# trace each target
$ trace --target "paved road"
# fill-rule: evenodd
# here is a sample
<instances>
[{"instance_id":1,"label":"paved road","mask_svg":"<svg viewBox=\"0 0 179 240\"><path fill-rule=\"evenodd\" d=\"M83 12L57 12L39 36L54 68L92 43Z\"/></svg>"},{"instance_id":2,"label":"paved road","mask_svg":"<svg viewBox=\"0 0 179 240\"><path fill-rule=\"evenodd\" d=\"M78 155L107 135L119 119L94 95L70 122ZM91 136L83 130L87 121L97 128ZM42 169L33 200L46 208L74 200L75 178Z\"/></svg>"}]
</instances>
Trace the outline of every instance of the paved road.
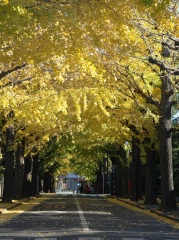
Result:
<instances>
[{"instance_id":1,"label":"paved road","mask_svg":"<svg viewBox=\"0 0 179 240\"><path fill-rule=\"evenodd\" d=\"M54 195L49 198L43 203L34 207L31 211L26 212L19 215L7 223L0 226L0 240L58 240L62 239L67 240L142 240L154 240L158 239L167 240L179 240L179 230L175 230L171 226L145 215L125 208L110 202L103 196L97 195Z\"/></svg>"}]
</instances>

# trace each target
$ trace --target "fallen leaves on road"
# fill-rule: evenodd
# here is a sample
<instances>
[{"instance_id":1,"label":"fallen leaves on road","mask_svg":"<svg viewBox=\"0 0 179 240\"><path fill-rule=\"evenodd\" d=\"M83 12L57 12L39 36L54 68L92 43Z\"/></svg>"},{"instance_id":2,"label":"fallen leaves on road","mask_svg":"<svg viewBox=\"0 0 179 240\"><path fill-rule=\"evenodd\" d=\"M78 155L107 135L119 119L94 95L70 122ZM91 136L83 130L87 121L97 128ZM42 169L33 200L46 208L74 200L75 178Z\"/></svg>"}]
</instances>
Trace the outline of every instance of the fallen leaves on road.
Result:
<instances>
[{"instance_id":1,"label":"fallen leaves on road","mask_svg":"<svg viewBox=\"0 0 179 240\"><path fill-rule=\"evenodd\" d=\"M156 213L152 212L149 210L138 208L138 207L124 202L119 200L119 199L112 198L108 198L109 201L120 205L121 206L128 208L128 209L136 211L147 215L152 217L156 219L167 223L173 226L177 229L179 229L179 223L176 222L172 220L165 218L167 217L157 215Z\"/></svg>"},{"instance_id":2,"label":"fallen leaves on road","mask_svg":"<svg viewBox=\"0 0 179 240\"><path fill-rule=\"evenodd\" d=\"M38 198L33 197L35 198L27 198L20 200L13 200L12 203L6 203L0 202L0 209L2 214L0 214L0 224L1 224L11 219L17 215L25 211L27 211L31 209L36 205L41 203L46 200L46 198L36 197Z\"/></svg>"}]
</instances>

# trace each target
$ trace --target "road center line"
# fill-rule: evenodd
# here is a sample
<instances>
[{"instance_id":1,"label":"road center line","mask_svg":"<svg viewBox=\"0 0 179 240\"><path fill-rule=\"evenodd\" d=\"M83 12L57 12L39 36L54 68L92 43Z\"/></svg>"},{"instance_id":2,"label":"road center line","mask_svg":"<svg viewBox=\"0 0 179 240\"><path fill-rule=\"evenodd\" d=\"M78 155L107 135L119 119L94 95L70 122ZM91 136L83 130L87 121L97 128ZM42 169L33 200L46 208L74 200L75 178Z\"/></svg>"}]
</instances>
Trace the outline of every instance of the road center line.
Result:
<instances>
[{"instance_id":1,"label":"road center line","mask_svg":"<svg viewBox=\"0 0 179 240\"><path fill-rule=\"evenodd\" d=\"M89 227L87 222L85 218L82 210L79 203L77 197L76 199L76 195L75 198L74 196L77 207L81 222L82 223L83 231L89 231Z\"/></svg>"}]
</instances>

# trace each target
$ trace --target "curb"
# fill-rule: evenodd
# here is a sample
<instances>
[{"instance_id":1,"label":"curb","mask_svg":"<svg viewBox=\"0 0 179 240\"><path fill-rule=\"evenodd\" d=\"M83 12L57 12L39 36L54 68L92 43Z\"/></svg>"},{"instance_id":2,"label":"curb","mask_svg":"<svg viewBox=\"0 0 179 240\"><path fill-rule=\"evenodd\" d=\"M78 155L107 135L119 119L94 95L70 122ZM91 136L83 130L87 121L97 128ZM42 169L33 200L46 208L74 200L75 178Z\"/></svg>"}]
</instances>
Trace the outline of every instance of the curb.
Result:
<instances>
[{"instance_id":1,"label":"curb","mask_svg":"<svg viewBox=\"0 0 179 240\"><path fill-rule=\"evenodd\" d=\"M14 206L12 206L8 208L0 208L0 214L6 213L7 211L12 209L16 207L21 205L21 203L18 203Z\"/></svg>"},{"instance_id":2,"label":"curb","mask_svg":"<svg viewBox=\"0 0 179 240\"><path fill-rule=\"evenodd\" d=\"M168 215L160 211L149 210L152 211L150 212L157 214L159 216L161 216L169 219L178 223L179 223L179 218L178 218L174 216Z\"/></svg>"},{"instance_id":3,"label":"curb","mask_svg":"<svg viewBox=\"0 0 179 240\"><path fill-rule=\"evenodd\" d=\"M7 211L12 209L18 206L22 205L22 203L15 203L17 204L8 208L0 208L0 214L6 213ZM26 202L31 201L29 200L34 199L40 197L39 193L37 196L33 197L31 197L27 198Z\"/></svg>"},{"instance_id":4,"label":"curb","mask_svg":"<svg viewBox=\"0 0 179 240\"><path fill-rule=\"evenodd\" d=\"M7 212L7 208L1 208L0 210L0 214L2 214L6 212Z\"/></svg>"}]
</instances>

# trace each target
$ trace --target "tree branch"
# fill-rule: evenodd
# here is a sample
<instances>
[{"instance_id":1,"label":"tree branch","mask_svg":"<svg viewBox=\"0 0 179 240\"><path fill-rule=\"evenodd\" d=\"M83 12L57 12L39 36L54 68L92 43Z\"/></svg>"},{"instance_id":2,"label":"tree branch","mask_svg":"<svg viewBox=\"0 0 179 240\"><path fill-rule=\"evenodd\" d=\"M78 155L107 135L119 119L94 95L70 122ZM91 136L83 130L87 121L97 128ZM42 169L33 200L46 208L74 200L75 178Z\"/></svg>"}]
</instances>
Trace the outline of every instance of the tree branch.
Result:
<instances>
[{"instance_id":1,"label":"tree branch","mask_svg":"<svg viewBox=\"0 0 179 240\"><path fill-rule=\"evenodd\" d=\"M173 46L169 44L166 42L162 42L162 45L167 47L172 50L177 51L179 48L179 46L175 45ZM179 43L178 42L178 44L179 44Z\"/></svg>"},{"instance_id":2,"label":"tree branch","mask_svg":"<svg viewBox=\"0 0 179 240\"><path fill-rule=\"evenodd\" d=\"M179 75L179 69L170 68L170 67L164 64L164 62L162 62L158 60L157 60L150 56L148 59L148 61L149 63L157 65L161 70L162 71L166 71L171 75Z\"/></svg>"},{"instance_id":3,"label":"tree branch","mask_svg":"<svg viewBox=\"0 0 179 240\"><path fill-rule=\"evenodd\" d=\"M4 77L11 73L16 71L26 66L26 63L21 64L23 65L16 66L13 68L6 71L2 71L0 74L0 80Z\"/></svg>"},{"instance_id":4,"label":"tree branch","mask_svg":"<svg viewBox=\"0 0 179 240\"><path fill-rule=\"evenodd\" d=\"M33 77L34 76L21 80L19 80L15 82L9 82L4 85L3 86L3 87L13 84L13 86L15 86L21 84L23 82L31 80Z\"/></svg>"}]
</instances>

